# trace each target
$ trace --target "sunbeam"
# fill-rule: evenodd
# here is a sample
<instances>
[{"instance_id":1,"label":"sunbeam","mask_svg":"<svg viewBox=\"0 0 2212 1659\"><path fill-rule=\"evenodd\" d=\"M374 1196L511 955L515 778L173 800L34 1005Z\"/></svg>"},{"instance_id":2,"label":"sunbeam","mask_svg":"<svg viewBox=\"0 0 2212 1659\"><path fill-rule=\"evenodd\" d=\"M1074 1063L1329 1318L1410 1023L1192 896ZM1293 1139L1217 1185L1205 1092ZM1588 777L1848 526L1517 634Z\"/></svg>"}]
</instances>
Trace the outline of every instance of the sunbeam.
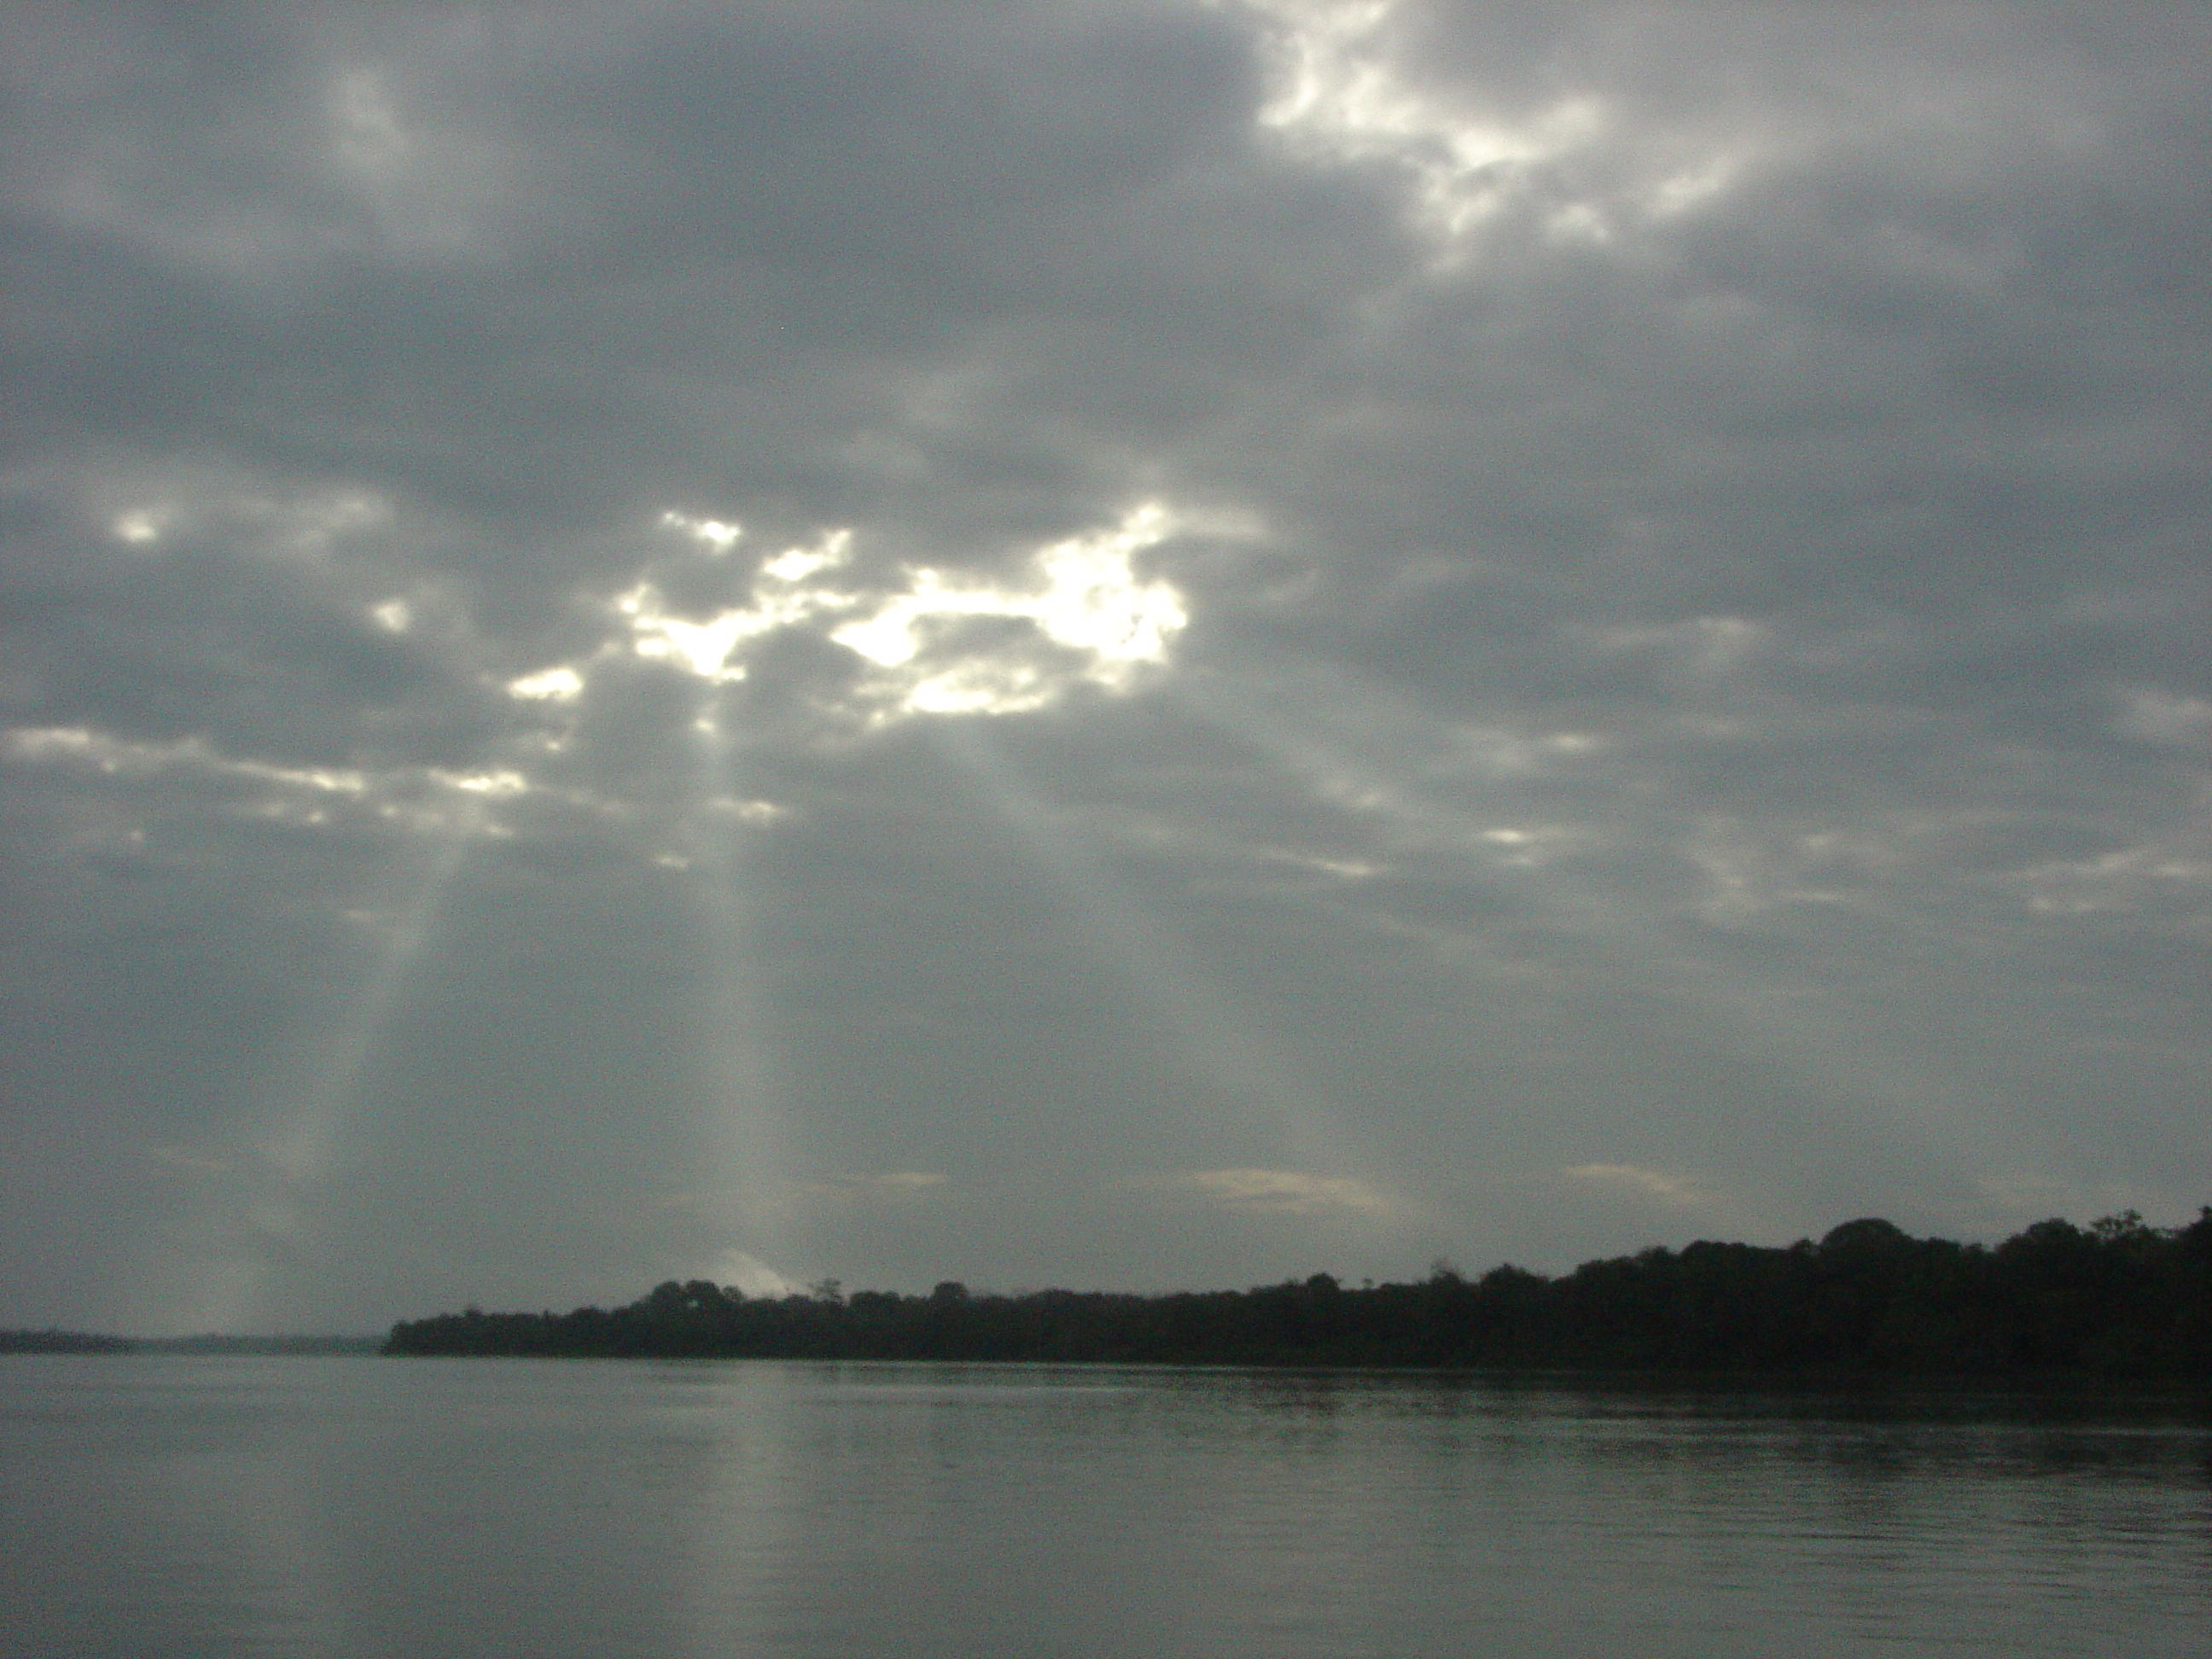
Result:
<instances>
[{"instance_id":1,"label":"sunbeam","mask_svg":"<svg viewBox=\"0 0 2212 1659\"><path fill-rule=\"evenodd\" d=\"M213 1232L220 1240L185 1286L153 1286L159 1300L140 1310L142 1329L181 1333L249 1330L267 1316L276 1275L286 1259L295 1254L317 1190L332 1167L365 1071L406 984L423 957L474 840L483 832L489 815L482 792L459 786L407 884L412 889L404 906L385 928L373 966L319 1045L299 1044L269 1093L277 1100L272 1123L255 1146L250 1178L242 1188L211 1193L196 1227L203 1238Z\"/></svg>"},{"instance_id":2,"label":"sunbeam","mask_svg":"<svg viewBox=\"0 0 2212 1659\"><path fill-rule=\"evenodd\" d=\"M1081 833L1030 791L988 734L973 721L943 720L929 728L941 752L967 772L1037 866L1054 880L1094 945L1109 958L1144 1012L1170 1036L1185 1063L1239 1111L1246 1128L1291 1165L1289 1170L1238 1169L1189 1173L1183 1184L1220 1200L1257 1205L1288 1201L1300 1194L1345 1211L1365 1212L1408 1228L1434 1223L1430 1203L1357 1135L1328 1102L1258 1032L1258 1024L1194 960L1187 948L1084 847Z\"/></svg>"},{"instance_id":3,"label":"sunbeam","mask_svg":"<svg viewBox=\"0 0 2212 1659\"><path fill-rule=\"evenodd\" d=\"M1944 6L1907 31L1882 7L1325 0L588 4L0 4L8 322L0 556L0 1342L15 1332L235 1326L365 1333L458 1308L618 1307L668 1281L852 1304L865 1291L1189 1289L1274 1276L1571 1263L1704 1237L1816 1240L1853 1216L1986 1243L2046 1215L2191 1225L2212 1158L2212 316L2199 279L2212 3L2086 7Z\"/></svg>"},{"instance_id":4,"label":"sunbeam","mask_svg":"<svg viewBox=\"0 0 2212 1659\"><path fill-rule=\"evenodd\" d=\"M753 950L744 845L749 831L775 813L772 805L741 798L736 788L736 765L717 690L707 691L690 731L697 763L697 796L685 836L698 900L704 970L699 1023L708 1088L698 1125L705 1181L686 1196L726 1243L709 1275L753 1293L787 1287L773 1264L783 1259L783 1202L787 1163L774 1104L777 1093L769 1036Z\"/></svg>"},{"instance_id":5,"label":"sunbeam","mask_svg":"<svg viewBox=\"0 0 2212 1659\"><path fill-rule=\"evenodd\" d=\"M1589 952L1590 963L1640 1001L1692 1016L1734 1054L1793 1082L1808 1100L1834 1100L1843 1079L1857 1079L1849 1103L1864 1129L1891 1137L1920 1164L1967 1184L1994 1159L2018 1156L2017 1123L2006 1129L2007 1146L1977 1130L1988 1127L1959 1087L1877 1036L1870 1014L1837 1005L1834 992L1790 995L1704 951L1660 921L1577 886L1542 851L1543 835L1471 813L1383 776L1348 744L1332 741L1309 719L1297 730L1249 690L1219 677L1181 677L1172 689L1183 708L1272 761L1318 798L1355 815L1381 820L1401 853L1444 856L1477 878L1486 899ZM1302 697L1301 707L1327 708L1352 720L1369 720L1379 731L1389 722L1360 687L1333 677L1326 696ZM1487 946L1473 926L1455 938L1455 957L1482 959ZM1747 1222L1759 1219L1754 1194L1730 1194L1729 1213ZM1532 757L1500 753L1500 771L1526 768ZM1581 746L1571 735L1561 759Z\"/></svg>"}]
</instances>

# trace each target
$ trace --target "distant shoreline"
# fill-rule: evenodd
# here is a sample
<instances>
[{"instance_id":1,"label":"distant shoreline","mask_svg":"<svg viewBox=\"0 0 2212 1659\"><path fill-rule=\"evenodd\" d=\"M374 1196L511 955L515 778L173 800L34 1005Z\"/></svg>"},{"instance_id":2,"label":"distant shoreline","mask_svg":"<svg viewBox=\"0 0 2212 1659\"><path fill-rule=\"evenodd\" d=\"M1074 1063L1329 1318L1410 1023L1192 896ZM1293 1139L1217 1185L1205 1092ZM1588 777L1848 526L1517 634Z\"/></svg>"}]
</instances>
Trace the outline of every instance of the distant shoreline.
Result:
<instances>
[{"instance_id":1,"label":"distant shoreline","mask_svg":"<svg viewBox=\"0 0 2212 1659\"><path fill-rule=\"evenodd\" d=\"M614 1310L444 1314L394 1326L381 1351L391 1355L961 1361L1380 1369L1643 1372L1774 1376L1959 1376L1994 1379L2137 1378L2212 1383L2212 1206L2185 1228L2154 1229L2131 1212L2081 1228L2062 1220L2040 1222L1994 1247L1912 1237L1887 1221L1865 1218L1782 1249L1709 1242L1585 1263L1556 1279L1503 1265L1473 1280L1441 1264L1425 1280L1347 1288L1326 1273L1245 1291L1142 1294L1051 1290L1012 1296L976 1293L948 1280L927 1295L842 1291L833 1280L804 1293L759 1297L702 1280L665 1282L637 1302Z\"/></svg>"},{"instance_id":2,"label":"distant shoreline","mask_svg":"<svg viewBox=\"0 0 2212 1659\"><path fill-rule=\"evenodd\" d=\"M234 1335L210 1334L174 1338L138 1338L58 1328L0 1330L0 1354L86 1354L176 1353L260 1355L313 1355L374 1354L380 1352L386 1339L375 1336Z\"/></svg>"}]
</instances>

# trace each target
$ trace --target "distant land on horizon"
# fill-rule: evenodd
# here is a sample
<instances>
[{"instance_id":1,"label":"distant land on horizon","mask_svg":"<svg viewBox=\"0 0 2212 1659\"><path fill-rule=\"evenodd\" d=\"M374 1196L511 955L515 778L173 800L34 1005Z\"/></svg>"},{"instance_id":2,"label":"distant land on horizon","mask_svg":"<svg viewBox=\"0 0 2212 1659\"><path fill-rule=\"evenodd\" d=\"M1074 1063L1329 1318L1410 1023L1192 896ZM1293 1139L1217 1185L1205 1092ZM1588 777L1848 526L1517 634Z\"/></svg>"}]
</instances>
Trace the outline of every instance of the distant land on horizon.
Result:
<instances>
[{"instance_id":1,"label":"distant land on horizon","mask_svg":"<svg viewBox=\"0 0 2212 1659\"><path fill-rule=\"evenodd\" d=\"M392 1355L744 1358L1459 1368L1487 1367L2162 1377L2212 1382L2212 1206L2189 1225L2161 1230L2129 1212L2081 1228L2060 1218L2039 1222L1994 1246L1911 1237L1886 1219L1861 1218L1785 1248L1709 1242L1586 1262L1557 1279L1504 1264L1472 1280L1441 1262L1425 1281L1347 1288L1326 1273L1242 1291L975 1293L951 1280L926 1295L844 1291L835 1279L787 1296L754 1297L703 1280L665 1282L627 1307L540 1313L467 1311L396 1323L382 1351Z\"/></svg>"},{"instance_id":2,"label":"distant land on horizon","mask_svg":"<svg viewBox=\"0 0 2212 1659\"><path fill-rule=\"evenodd\" d=\"M55 1328L0 1329L0 1353L188 1353L264 1355L373 1353L380 1352L385 1339L372 1335L333 1335L199 1334L187 1336L155 1338L131 1337Z\"/></svg>"}]
</instances>

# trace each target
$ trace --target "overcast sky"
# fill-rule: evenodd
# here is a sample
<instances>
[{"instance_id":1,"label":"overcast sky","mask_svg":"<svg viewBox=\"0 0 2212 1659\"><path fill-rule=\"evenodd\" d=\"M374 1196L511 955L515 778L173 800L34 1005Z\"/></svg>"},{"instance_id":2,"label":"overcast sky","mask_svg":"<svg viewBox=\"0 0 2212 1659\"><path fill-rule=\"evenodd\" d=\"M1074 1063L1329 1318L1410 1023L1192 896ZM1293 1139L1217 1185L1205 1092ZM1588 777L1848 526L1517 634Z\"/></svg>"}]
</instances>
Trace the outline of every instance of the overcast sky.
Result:
<instances>
[{"instance_id":1,"label":"overcast sky","mask_svg":"<svg viewBox=\"0 0 2212 1659\"><path fill-rule=\"evenodd\" d=\"M803 4L9 6L6 10L0 574L0 1322L134 1329L363 1329L443 1309L629 1301L656 1282L1163 1288L1573 1261L1703 1236L1783 1243L1863 1214L1964 1238L2131 1207L2170 1225L2212 1201L2212 27L2201 4L1326 4L1323 0L808 0Z\"/></svg>"}]
</instances>

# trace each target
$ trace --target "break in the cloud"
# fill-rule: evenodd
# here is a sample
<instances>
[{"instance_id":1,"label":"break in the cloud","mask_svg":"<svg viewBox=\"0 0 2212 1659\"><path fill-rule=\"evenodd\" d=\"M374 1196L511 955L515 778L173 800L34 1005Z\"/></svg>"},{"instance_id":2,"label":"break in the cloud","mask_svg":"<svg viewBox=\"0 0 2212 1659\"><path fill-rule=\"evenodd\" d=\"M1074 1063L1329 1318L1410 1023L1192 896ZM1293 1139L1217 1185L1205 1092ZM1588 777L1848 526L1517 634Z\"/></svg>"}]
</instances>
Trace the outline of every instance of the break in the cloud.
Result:
<instances>
[{"instance_id":1,"label":"break in the cloud","mask_svg":"<svg viewBox=\"0 0 2212 1659\"><path fill-rule=\"evenodd\" d=\"M784 634L809 632L856 655L866 666L841 713L873 726L914 715L1014 714L1048 708L1085 681L1112 691L1127 690L1141 671L1166 663L1170 644L1188 620L1179 595L1169 582L1140 580L1131 568L1132 556L1167 538L1175 519L1159 502L1145 502L1110 529L1042 547L1013 584L951 576L930 566L904 571L891 592L854 591L839 581L851 556L849 530L830 532L816 546L788 548L760 563L744 603L693 621L668 612L666 597L652 580L642 580L613 602L636 656L676 663L711 684L734 684L749 677L748 648ZM586 684L580 667L560 664L509 682L510 694L534 700L573 701ZM723 557L738 540L740 526L668 512L661 519Z\"/></svg>"},{"instance_id":2,"label":"break in the cloud","mask_svg":"<svg viewBox=\"0 0 2212 1659\"><path fill-rule=\"evenodd\" d=\"M2207 619L2212 27L2198 7L1696 5L853 0L824 5L33 7L3 21L6 458L0 465L1 1322L360 1327L447 1305L623 1298L672 1273L745 1284L1207 1284L1575 1257L1711 1231L1780 1240L1869 1212L1969 1235L2130 1206L2173 1221L2206 1200L2212 781Z\"/></svg>"}]
</instances>

